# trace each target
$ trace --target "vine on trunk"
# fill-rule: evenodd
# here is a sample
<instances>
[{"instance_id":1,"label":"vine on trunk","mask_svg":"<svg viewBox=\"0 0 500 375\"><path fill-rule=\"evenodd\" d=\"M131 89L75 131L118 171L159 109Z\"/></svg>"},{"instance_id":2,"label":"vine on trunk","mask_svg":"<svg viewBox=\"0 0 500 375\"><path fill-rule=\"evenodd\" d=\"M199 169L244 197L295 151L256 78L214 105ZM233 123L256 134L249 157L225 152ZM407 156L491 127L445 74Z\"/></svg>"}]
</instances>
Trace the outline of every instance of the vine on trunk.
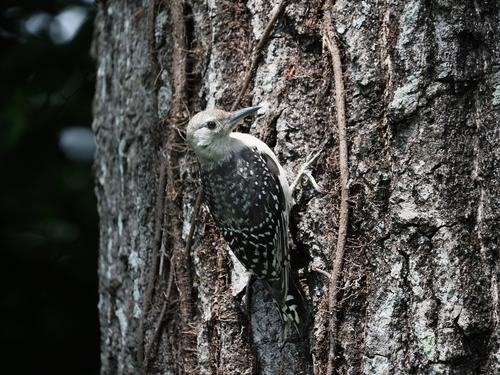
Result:
<instances>
[{"instance_id":1,"label":"vine on trunk","mask_svg":"<svg viewBox=\"0 0 500 375\"><path fill-rule=\"evenodd\" d=\"M175 149L177 133L175 129L177 125L186 122L186 114L184 108L187 82L186 75L186 36L183 0L176 0L171 2L169 8L172 27L172 42L173 46L172 61L173 91L172 100L172 106L167 117L160 121L165 125L166 137L161 153L163 157L160 166L156 208L155 229L152 255L152 265L149 271L143 305L143 311L138 331L138 359L143 375L147 373L154 344L158 341L161 330L161 325L165 316L175 274L176 283L179 290L181 323L179 329L181 333L180 348L180 354L183 358L184 370L188 373L192 373L196 367L196 362L192 359L194 342L192 335L188 334L193 313L192 303L191 276L189 253L180 243L180 236L178 214L174 203L177 196L175 187L176 177L173 172L171 150ZM159 267L160 250L162 250L162 258L167 245L168 227L173 232L172 239L169 271L166 289L162 294L164 301L159 315L155 321L153 335L148 343L144 343L144 323L150 307L157 278L157 272L162 273ZM154 1L150 8L149 20L151 27L152 40L150 42L152 65L156 67L159 77L161 73L154 39L156 22L156 16L159 10L158 2Z\"/></svg>"},{"instance_id":2,"label":"vine on trunk","mask_svg":"<svg viewBox=\"0 0 500 375\"><path fill-rule=\"evenodd\" d=\"M339 162L340 174L341 196L339 215L339 228L332 269L330 278L328 304L329 320L329 346L327 374L331 375L334 371L335 357L335 350L337 331L337 296L340 273L341 272L347 237L348 217L349 208L348 203L349 196L348 183L349 174L348 170L347 153L346 110L345 112L345 91L343 79L340 52L337 41L337 36L333 27L333 23L331 14L332 10L332 0L327 0L325 7L323 30L324 40L331 58L334 73L335 91L335 101L337 124L339 139Z\"/></svg>"}]
</instances>

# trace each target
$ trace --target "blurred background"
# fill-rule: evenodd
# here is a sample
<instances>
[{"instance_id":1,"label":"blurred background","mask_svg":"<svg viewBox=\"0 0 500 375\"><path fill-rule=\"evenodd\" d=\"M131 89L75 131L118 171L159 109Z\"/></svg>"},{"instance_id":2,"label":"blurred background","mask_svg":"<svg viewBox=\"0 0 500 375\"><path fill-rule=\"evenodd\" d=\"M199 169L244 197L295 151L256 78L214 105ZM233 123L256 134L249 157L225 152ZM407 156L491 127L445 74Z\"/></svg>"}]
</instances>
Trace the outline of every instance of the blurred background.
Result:
<instances>
[{"instance_id":1,"label":"blurred background","mask_svg":"<svg viewBox=\"0 0 500 375\"><path fill-rule=\"evenodd\" d=\"M99 345L97 281L98 224L93 186L92 162L95 145L90 128L92 120L91 110L95 75L95 63L90 55L94 9L93 0L65 1L47 0L17 1L2 0L0 7L0 214L0 304L1 374L99 374Z\"/></svg>"}]
</instances>

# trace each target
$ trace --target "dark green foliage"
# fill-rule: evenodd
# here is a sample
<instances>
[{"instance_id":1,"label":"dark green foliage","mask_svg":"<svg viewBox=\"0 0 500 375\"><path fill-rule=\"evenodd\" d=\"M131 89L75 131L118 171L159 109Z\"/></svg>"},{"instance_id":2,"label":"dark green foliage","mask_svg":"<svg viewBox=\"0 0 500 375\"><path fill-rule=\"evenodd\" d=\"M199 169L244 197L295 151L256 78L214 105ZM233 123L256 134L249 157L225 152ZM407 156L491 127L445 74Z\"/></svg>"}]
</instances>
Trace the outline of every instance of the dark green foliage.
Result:
<instances>
[{"instance_id":1,"label":"dark green foliage","mask_svg":"<svg viewBox=\"0 0 500 375\"><path fill-rule=\"evenodd\" d=\"M1 316L0 343L3 347L0 374L97 374L99 366L99 339L97 305L97 224L91 163L75 162L66 158L58 146L59 131L69 126L90 127L92 119L91 107L94 84L95 67L89 53L92 34L93 8L89 1L3 1L0 10L0 166L1 175L0 214L0 253ZM73 6L81 7L81 12L87 14L86 19L73 38L64 43L57 43L57 29L50 30L50 24L59 13ZM39 15L41 25L35 35L26 30L26 21L34 15Z\"/></svg>"}]
</instances>

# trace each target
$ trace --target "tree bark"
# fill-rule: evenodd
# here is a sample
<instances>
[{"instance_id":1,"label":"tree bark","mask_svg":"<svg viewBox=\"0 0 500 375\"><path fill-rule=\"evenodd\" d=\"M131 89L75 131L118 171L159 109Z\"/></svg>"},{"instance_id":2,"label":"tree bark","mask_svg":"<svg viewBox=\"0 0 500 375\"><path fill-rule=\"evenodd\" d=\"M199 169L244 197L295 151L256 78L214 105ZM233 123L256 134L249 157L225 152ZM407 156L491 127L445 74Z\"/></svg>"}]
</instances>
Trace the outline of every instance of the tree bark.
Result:
<instances>
[{"instance_id":1,"label":"tree bark","mask_svg":"<svg viewBox=\"0 0 500 375\"><path fill-rule=\"evenodd\" d=\"M187 246L199 184L196 159L181 139L189 115L211 106L229 109L240 91L256 45L278 0L98 1L94 43L98 61L94 128L98 146L95 165L100 229L99 279L102 374L326 374L329 346L328 322L335 313L335 374L500 374L499 305L498 301L500 204L500 18L498 1L407 0L367 1L337 1L326 18L323 2L315 0L289 1L263 48L254 77L240 106L260 104L267 112L242 129L256 135L273 148L292 180L302 163L326 141L325 149L311 171L322 190L318 193L304 180L297 194L290 227L292 263L310 305L311 323L308 337L283 340L278 314L267 292L259 282L253 283L249 317L242 306L246 276L225 245L203 203L193 233L192 246ZM331 26L337 35L345 84L349 182L349 225L335 312L328 312L329 280L339 228L339 154L332 61L323 42L325 26Z\"/></svg>"}]
</instances>

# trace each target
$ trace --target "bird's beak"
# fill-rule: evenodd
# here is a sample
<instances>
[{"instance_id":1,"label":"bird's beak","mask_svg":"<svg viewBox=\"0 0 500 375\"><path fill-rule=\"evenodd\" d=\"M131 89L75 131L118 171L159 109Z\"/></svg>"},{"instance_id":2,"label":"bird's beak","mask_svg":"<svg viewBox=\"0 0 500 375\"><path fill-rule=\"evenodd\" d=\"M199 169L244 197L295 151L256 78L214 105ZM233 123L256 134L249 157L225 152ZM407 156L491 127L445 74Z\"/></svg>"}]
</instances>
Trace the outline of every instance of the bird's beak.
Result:
<instances>
[{"instance_id":1,"label":"bird's beak","mask_svg":"<svg viewBox=\"0 0 500 375\"><path fill-rule=\"evenodd\" d=\"M248 107L235 111L229 118L224 126L224 130L226 134L229 134L243 119L256 112L262 107L259 106L251 106L253 107Z\"/></svg>"}]
</instances>

